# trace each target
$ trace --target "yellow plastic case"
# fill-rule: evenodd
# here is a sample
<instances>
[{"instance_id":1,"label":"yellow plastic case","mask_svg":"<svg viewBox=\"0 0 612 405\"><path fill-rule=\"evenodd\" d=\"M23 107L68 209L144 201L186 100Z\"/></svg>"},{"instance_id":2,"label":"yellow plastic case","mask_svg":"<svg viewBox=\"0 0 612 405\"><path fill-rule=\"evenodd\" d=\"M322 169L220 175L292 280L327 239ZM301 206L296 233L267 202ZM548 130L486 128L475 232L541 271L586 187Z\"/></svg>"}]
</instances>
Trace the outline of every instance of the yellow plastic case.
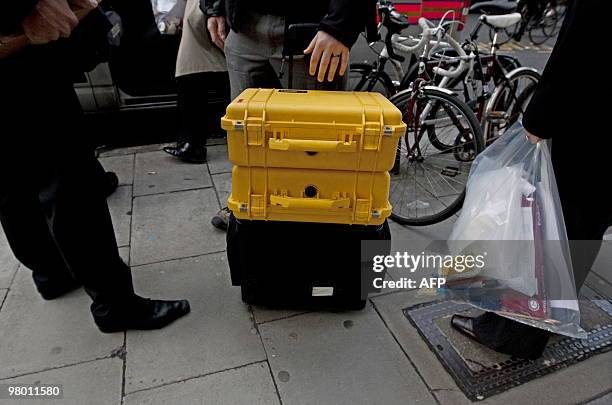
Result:
<instances>
[{"instance_id":1,"label":"yellow plastic case","mask_svg":"<svg viewBox=\"0 0 612 405\"><path fill-rule=\"evenodd\" d=\"M362 172L248 167L234 166L232 173L232 193L228 200L228 207L238 219L352 224L381 225L391 212L391 206L388 200L390 177L388 172Z\"/></svg>"},{"instance_id":2,"label":"yellow plastic case","mask_svg":"<svg viewBox=\"0 0 612 405\"><path fill-rule=\"evenodd\" d=\"M229 159L236 165L248 167L262 167L373 171L381 172L390 170L393 166L399 138L406 132L406 126L402 121L401 111L379 93L262 89L247 89L228 106L226 114L222 119L222 126L227 132Z\"/></svg>"}]
</instances>

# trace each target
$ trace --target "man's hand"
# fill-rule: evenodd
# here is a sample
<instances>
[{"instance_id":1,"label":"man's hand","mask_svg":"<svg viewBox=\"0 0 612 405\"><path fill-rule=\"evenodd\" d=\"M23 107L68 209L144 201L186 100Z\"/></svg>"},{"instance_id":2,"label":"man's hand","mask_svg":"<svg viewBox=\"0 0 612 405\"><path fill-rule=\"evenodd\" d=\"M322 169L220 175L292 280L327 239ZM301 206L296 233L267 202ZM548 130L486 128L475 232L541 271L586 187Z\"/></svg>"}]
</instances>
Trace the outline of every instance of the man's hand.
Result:
<instances>
[{"instance_id":1,"label":"man's hand","mask_svg":"<svg viewBox=\"0 0 612 405\"><path fill-rule=\"evenodd\" d=\"M326 72L328 72L327 81L333 81L337 71L339 76L343 76L348 68L349 60L349 49L343 44L331 35L323 31L318 31L306 50L303 51L305 55L311 54L309 73L313 77L317 72L317 66L318 70L317 81L324 82Z\"/></svg>"},{"instance_id":2,"label":"man's hand","mask_svg":"<svg viewBox=\"0 0 612 405\"><path fill-rule=\"evenodd\" d=\"M207 28L210 34L213 43L221 49L223 49L226 37L226 26L225 17L219 16L214 17L207 17Z\"/></svg>"},{"instance_id":3,"label":"man's hand","mask_svg":"<svg viewBox=\"0 0 612 405\"><path fill-rule=\"evenodd\" d=\"M536 144L543 140L543 139L536 136L525 130L525 135L526 137L531 143Z\"/></svg>"},{"instance_id":4,"label":"man's hand","mask_svg":"<svg viewBox=\"0 0 612 405\"><path fill-rule=\"evenodd\" d=\"M37 5L34 11L23 21L22 25L24 32L32 44L44 44L58 39L61 37L69 37L72 31L78 23L78 19L66 0L40 0Z\"/></svg>"},{"instance_id":5,"label":"man's hand","mask_svg":"<svg viewBox=\"0 0 612 405\"><path fill-rule=\"evenodd\" d=\"M72 8L80 10L90 11L98 7L99 3L98 1L94 0L68 0L68 3L72 6L74 6Z\"/></svg>"}]
</instances>

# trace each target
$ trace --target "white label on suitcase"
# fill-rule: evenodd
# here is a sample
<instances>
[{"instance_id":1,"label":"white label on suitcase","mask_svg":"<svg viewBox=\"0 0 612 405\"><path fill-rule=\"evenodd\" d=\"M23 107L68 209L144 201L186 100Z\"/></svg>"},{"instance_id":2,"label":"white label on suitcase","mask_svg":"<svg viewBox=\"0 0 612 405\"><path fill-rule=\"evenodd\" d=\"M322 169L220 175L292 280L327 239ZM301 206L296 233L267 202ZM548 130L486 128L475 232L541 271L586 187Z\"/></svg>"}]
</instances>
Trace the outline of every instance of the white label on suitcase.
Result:
<instances>
[{"instance_id":1,"label":"white label on suitcase","mask_svg":"<svg viewBox=\"0 0 612 405\"><path fill-rule=\"evenodd\" d=\"M333 296L334 287L316 287L316 286L312 288L312 295L313 297L320 296Z\"/></svg>"}]
</instances>

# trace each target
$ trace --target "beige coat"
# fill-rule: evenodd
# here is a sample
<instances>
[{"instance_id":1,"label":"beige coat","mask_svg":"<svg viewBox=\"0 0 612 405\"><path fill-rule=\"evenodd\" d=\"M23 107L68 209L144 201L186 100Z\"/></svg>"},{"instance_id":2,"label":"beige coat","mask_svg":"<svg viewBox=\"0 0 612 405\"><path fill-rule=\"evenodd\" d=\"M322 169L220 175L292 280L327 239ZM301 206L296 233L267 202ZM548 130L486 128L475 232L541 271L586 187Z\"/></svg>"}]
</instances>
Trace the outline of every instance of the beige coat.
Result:
<instances>
[{"instance_id":1,"label":"beige coat","mask_svg":"<svg viewBox=\"0 0 612 405\"><path fill-rule=\"evenodd\" d=\"M207 72L218 72L227 71L225 59L223 52L216 46L212 42L206 27L206 17L199 8L199 0L187 0L183 22L183 30L177 58L176 69L176 77L189 74Z\"/></svg>"}]
</instances>

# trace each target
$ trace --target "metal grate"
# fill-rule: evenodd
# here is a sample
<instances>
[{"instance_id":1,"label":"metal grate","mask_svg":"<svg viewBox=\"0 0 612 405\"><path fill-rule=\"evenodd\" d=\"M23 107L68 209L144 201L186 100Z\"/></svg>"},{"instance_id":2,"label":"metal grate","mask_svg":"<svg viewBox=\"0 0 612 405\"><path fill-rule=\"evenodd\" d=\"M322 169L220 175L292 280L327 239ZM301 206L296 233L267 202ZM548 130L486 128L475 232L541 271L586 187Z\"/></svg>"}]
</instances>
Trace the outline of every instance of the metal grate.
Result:
<instances>
[{"instance_id":1,"label":"metal grate","mask_svg":"<svg viewBox=\"0 0 612 405\"><path fill-rule=\"evenodd\" d=\"M460 346L451 341L440 327L442 318L449 318L455 313L474 311L473 307L448 301L439 301L421 304L403 310L404 314L413 324L463 392L472 401L481 400L527 382L584 360L592 356L612 349L612 302L590 289L584 288L580 306L590 306L581 312L588 313L590 319L583 319L583 326L589 333L587 338L583 340L561 337L551 340L542 357L537 360L525 360L503 355L481 356L485 359L467 359Z\"/></svg>"}]
</instances>

